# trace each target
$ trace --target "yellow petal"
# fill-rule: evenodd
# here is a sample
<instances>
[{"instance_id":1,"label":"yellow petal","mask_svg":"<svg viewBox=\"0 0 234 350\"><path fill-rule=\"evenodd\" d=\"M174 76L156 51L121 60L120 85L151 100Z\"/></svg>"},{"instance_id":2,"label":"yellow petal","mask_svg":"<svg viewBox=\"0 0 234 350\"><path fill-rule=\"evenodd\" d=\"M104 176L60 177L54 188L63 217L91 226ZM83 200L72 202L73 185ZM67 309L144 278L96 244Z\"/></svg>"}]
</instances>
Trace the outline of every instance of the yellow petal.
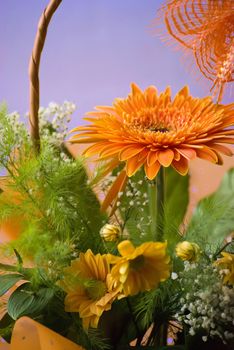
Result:
<instances>
[{"instance_id":1,"label":"yellow petal","mask_svg":"<svg viewBox=\"0 0 234 350\"><path fill-rule=\"evenodd\" d=\"M123 256L129 255L133 253L134 253L135 249L134 245L128 240L125 240L121 242L118 245L118 249L119 253Z\"/></svg>"}]
</instances>

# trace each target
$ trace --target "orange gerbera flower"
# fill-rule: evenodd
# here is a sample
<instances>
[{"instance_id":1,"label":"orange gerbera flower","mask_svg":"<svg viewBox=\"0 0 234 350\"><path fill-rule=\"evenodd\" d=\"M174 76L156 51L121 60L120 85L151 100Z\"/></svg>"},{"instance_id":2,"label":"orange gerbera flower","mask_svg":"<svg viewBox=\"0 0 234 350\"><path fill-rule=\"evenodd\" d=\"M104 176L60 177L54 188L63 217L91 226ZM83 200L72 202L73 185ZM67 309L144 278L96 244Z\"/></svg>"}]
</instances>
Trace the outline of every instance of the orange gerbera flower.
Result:
<instances>
[{"instance_id":1,"label":"orange gerbera flower","mask_svg":"<svg viewBox=\"0 0 234 350\"><path fill-rule=\"evenodd\" d=\"M234 129L226 129L234 124L234 103L225 106L214 104L210 97L201 98L194 98L189 95L188 87L184 87L172 101L170 87L158 96L156 87L150 86L143 93L137 85L132 84L132 93L125 99L116 99L112 107L97 107L97 111L88 113L89 117L84 119L91 121L91 125L76 127L72 132L78 132L70 141L74 143L94 143L84 151L86 156L98 154L100 160L111 158L111 162L107 166L109 172L121 162L126 162L126 172L129 177L135 174L140 167L144 166L146 176L151 180L155 178L161 166L166 167L171 166L182 175L186 175L189 167L189 160L199 157L218 164L222 164L220 153L231 156L233 152L222 144L225 143L234 143ZM123 175L119 180L119 187L121 187L125 179Z\"/></svg>"},{"instance_id":2,"label":"orange gerbera flower","mask_svg":"<svg viewBox=\"0 0 234 350\"><path fill-rule=\"evenodd\" d=\"M78 312L83 321L84 328L93 327L97 327L100 318L103 312L111 309L111 305L114 300L120 297L121 286L114 282L110 274L110 267L106 255L99 255L101 254L94 255L90 249L85 253L81 253L78 259L72 261L71 266L65 269L64 270L65 275L63 280L59 281L59 285L64 289L67 294L65 300L65 310L69 312Z\"/></svg>"},{"instance_id":3,"label":"orange gerbera flower","mask_svg":"<svg viewBox=\"0 0 234 350\"><path fill-rule=\"evenodd\" d=\"M234 0L168 0L161 8L168 33L184 47L186 51L193 51L194 57L200 70L205 77L213 81L213 88L220 89L219 98L221 101L224 84L234 80L234 39L233 35L234 27Z\"/></svg>"}]
</instances>

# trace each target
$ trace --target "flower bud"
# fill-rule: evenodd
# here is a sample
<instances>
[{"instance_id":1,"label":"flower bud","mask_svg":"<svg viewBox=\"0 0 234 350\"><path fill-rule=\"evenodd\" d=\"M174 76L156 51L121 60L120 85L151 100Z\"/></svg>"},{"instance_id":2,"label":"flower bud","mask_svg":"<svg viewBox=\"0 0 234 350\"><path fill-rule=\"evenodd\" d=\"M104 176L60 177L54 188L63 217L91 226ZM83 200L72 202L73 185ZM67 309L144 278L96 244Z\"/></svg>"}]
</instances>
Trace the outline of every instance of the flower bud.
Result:
<instances>
[{"instance_id":1,"label":"flower bud","mask_svg":"<svg viewBox=\"0 0 234 350\"><path fill-rule=\"evenodd\" d=\"M116 242L119 238L121 230L119 226L110 224L107 224L103 226L100 231L100 236L107 242Z\"/></svg>"},{"instance_id":2,"label":"flower bud","mask_svg":"<svg viewBox=\"0 0 234 350\"><path fill-rule=\"evenodd\" d=\"M200 247L195 243L189 242L188 241L184 241L182 242L177 244L176 249L176 255L184 261L195 262L197 261L200 255L201 251Z\"/></svg>"}]
</instances>

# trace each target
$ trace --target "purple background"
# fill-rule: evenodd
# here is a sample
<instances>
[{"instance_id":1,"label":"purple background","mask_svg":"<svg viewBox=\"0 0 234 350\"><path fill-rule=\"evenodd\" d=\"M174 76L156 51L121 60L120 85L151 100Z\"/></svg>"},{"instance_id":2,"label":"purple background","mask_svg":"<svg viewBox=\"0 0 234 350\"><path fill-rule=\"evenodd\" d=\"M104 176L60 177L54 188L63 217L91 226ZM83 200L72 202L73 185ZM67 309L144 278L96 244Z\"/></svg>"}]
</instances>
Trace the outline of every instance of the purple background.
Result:
<instances>
[{"instance_id":1,"label":"purple background","mask_svg":"<svg viewBox=\"0 0 234 350\"><path fill-rule=\"evenodd\" d=\"M158 0L64 0L54 16L50 25L41 62L40 78L41 84L41 105L47 106L50 101L61 103L65 100L73 101L78 107L72 121L72 126L79 124L82 117L86 111L92 110L95 105L110 105L115 97L124 97L128 94L130 82L134 81L143 88L151 84L156 85L159 90L165 89L166 85L171 85L173 94L187 83L190 87L191 93L195 96L203 96L209 94L209 84L199 81L200 74L189 74L189 66L181 57L181 53L162 43L152 30L152 21L162 1ZM0 101L6 101L10 111L18 110L23 116L28 109L28 63L35 35L38 20L47 2L46 0L0 0L0 43L1 47L0 68ZM231 102L231 95L225 97L224 102Z\"/></svg>"}]
</instances>

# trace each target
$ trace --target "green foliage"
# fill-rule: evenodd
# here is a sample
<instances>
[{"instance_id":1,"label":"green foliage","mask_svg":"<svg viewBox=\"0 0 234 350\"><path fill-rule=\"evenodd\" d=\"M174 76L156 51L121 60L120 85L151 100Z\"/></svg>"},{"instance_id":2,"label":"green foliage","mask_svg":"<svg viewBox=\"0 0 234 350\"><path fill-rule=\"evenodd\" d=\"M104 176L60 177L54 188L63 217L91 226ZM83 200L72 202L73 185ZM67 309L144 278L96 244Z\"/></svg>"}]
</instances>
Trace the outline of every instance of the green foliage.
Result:
<instances>
[{"instance_id":1,"label":"green foliage","mask_svg":"<svg viewBox=\"0 0 234 350\"><path fill-rule=\"evenodd\" d=\"M11 318L15 320L22 316L26 315L28 316L33 315L34 317L44 311L43 310L48 304L54 295L54 290L47 288L41 288L37 291L33 292L27 283L26 283L15 290L12 294L9 299L7 309L8 307L8 313Z\"/></svg>"},{"instance_id":2,"label":"green foliage","mask_svg":"<svg viewBox=\"0 0 234 350\"><path fill-rule=\"evenodd\" d=\"M231 169L226 173L218 190L210 196L201 200L195 210L186 232L186 239L192 241L196 242L204 247L205 241L207 246L210 250L214 250L221 245L223 239L233 231L234 223L234 169Z\"/></svg>"},{"instance_id":3,"label":"green foliage","mask_svg":"<svg viewBox=\"0 0 234 350\"><path fill-rule=\"evenodd\" d=\"M165 175L165 186L166 190L164 211L165 213L165 217L164 236L167 240L169 245L173 248L175 244L179 241L180 237L179 232L179 227L183 222L184 216L186 212L189 199L189 175L182 176L175 171L171 166L170 168L166 168Z\"/></svg>"},{"instance_id":4,"label":"green foliage","mask_svg":"<svg viewBox=\"0 0 234 350\"><path fill-rule=\"evenodd\" d=\"M77 313L72 313L71 315L73 322L71 326L70 330L68 334L69 339L80 345L85 349L90 350L109 350L113 348L110 343L109 339L105 336L100 328L95 329L91 328L85 331L82 325L82 321Z\"/></svg>"},{"instance_id":5,"label":"green foliage","mask_svg":"<svg viewBox=\"0 0 234 350\"><path fill-rule=\"evenodd\" d=\"M155 322L158 324L162 324L171 320L174 318L174 315L178 310L180 306L180 302L179 301L182 294L180 284L170 279L160 284L160 285L157 289L144 293L140 294L134 298L134 313L136 318L140 323L142 328L147 330L152 323Z\"/></svg>"},{"instance_id":6,"label":"green foliage","mask_svg":"<svg viewBox=\"0 0 234 350\"><path fill-rule=\"evenodd\" d=\"M132 241L137 245L145 241L152 240L151 228L150 223L150 218L148 192L148 182L145 178L144 172L141 168L134 176L129 179L126 188L124 192L120 198L121 205L119 207L123 222L129 234Z\"/></svg>"},{"instance_id":7,"label":"green foliage","mask_svg":"<svg viewBox=\"0 0 234 350\"><path fill-rule=\"evenodd\" d=\"M131 238L137 245L144 241L155 240L155 227L153 220L157 209L155 204L156 200L156 191L151 191L156 185L156 180L150 181L145 177L144 170L140 169L128 182L127 187L120 199L121 205L119 206L122 218L125 225ZM189 198L188 188L189 186L189 176L182 176L170 167L165 170L165 189L166 187L164 212L165 216L164 227L164 237L168 242L171 249L180 239L179 227L182 222L187 209Z\"/></svg>"},{"instance_id":8,"label":"green foliage","mask_svg":"<svg viewBox=\"0 0 234 350\"><path fill-rule=\"evenodd\" d=\"M95 252L104 250L101 239L99 235L99 231L103 225L104 215L100 213L100 208L98 200L89 185L86 173L81 159L76 160L70 159L65 162L61 160L60 155L56 149L45 143L40 155L36 158L32 156L30 158L19 159L17 165L17 169L14 173L10 174L6 184L7 188L0 197L0 220L4 221L7 218L15 217L21 222L22 228L22 235L18 242L14 243L20 253L26 255L30 255L33 253L36 261L39 256L46 258L46 247L50 251L48 255L53 255L51 251L54 248L57 252L59 244L63 251L62 242L67 246L75 245L78 251L84 251L90 248ZM74 252L70 247L70 255ZM69 253L66 251L67 257ZM61 253L61 257L65 256Z\"/></svg>"},{"instance_id":9,"label":"green foliage","mask_svg":"<svg viewBox=\"0 0 234 350\"><path fill-rule=\"evenodd\" d=\"M108 220L107 216L101 212L99 202L88 178L82 157L74 160L60 139L64 135L56 130L56 123L45 121L41 129L41 150L39 155L33 154L31 141L25 126L17 122L16 116L7 115L4 107L0 111L0 166L5 169L7 175L0 184L0 224L8 219L18 221L20 225L20 237L6 246L5 252L15 252L16 264L7 265L0 262L0 270L13 272L6 275L0 275L0 296L5 294L19 281L23 279L27 281L10 295L7 308L6 322L0 321L0 334L8 337L15 320L24 315L31 317L82 346L86 349L107 350L128 344L137 337L140 341L151 325L155 325L149 337L148 344L156 344L156 338L159 334L159 327L170 322L181 309L182 298L193 289L199 270L205 271L207 265L211 266L212 262L209 256L209 252L219 247L224 237L233 230L234 214L234 169L229 171L218 191L208 198L200 202L189 225L185 239L200 243L206 241L206 245L213 248L203 254L197 266L187 271L183 270L184 264L177 258L172 259L173 270L181 277L176 280L169 279L159 285L157 289L115 301L108 312L104 312L100 320L98 329L84 330L78 313L69 313L65 311L64 301L65 293L60 289L58 281L63 278L64 268L70 265L71 261L90 248L95 253L106 253L107 250L117 254L116 242L110 242L104 245L99 233L101 228ZM115 220L121 223L124 234L137 246L145 241L155 240L156 216L156 178L153 182L146 179L143 168L130 178L124 193L119 194L118 212ZM182 177L171 168L165 169L166 178L164 234L163 239L167 240L170 254L174 249L175 245L181 238L179 231L186 211L189 198L188 192L189 176ZM218 274L214 277L207 273L205 278L201 279L202 288L215 282L215 278L221 278ZM24 263L29 260L33 261L33 268L26 268ZM117 168L113 173L114 176L121 168ZM185 349L181 345L173 349Z\"/></svg>"},{"instance_id":10,"label":"green foliage","mask_svg":"<svg viewBox=\"0 0 234 350\"><path fill-rule=\"evenodd\" d=\"M19 274L9 274L5 275L0 275L0 296L4 295L9 289L15 285L18 281L22 280L23 276Z\"/></svg>"}]
</instances>

